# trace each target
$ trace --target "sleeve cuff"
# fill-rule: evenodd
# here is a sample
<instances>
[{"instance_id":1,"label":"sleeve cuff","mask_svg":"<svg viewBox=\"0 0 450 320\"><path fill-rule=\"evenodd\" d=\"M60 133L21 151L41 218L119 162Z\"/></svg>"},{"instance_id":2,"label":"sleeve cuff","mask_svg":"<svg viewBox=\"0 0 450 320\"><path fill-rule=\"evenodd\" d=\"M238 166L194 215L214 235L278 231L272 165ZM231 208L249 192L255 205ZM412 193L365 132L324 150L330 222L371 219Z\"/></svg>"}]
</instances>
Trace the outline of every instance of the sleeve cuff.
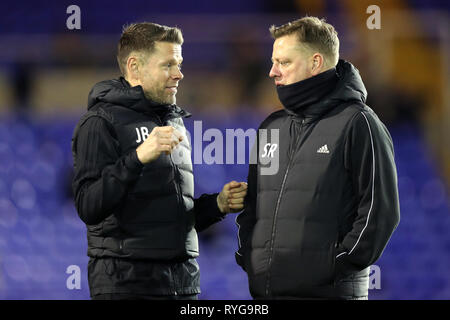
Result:
<instances>
[{"instance_id":1,"label":"sleeve cuff","mask_svg":"<svg viewBox=\"0 0 450 320\"><path fill-rule=\"evenodd\" d=\"M346 252L343 254L338 256L335 261L335 267L336 275L338 279L341 279L353 273L358 272L366 268L366 267L357 266L350 261L349 258L348 254Z\"/></svg>"},{"instance_id":2,"label":"sleeve cuff","mask_svg":"<svg viewBox=\"0 0 450 320\"><path fill-rule=\"evenodd\" d=\"M136 150L134 150L128 154L125 158L125 166L133 172L139 174L142 170L144 166L140 161L137 156L137 154Z\"/></svg>"},{"instance_id":3,"label":"sleeve cuff","mask_svg":"<svg viewBox=\"0 0 450 320\"><path fill-rule=\"evenodd\" d=\"M219 217L217 218L222 218L226 216L228 214L226 213L222 213L219 208L218 205L217 201L218 193L216 193L212 195L210 201L211 201L210 208L212 209L211 212L212 216Z\"/></svg>"}]
</instances>

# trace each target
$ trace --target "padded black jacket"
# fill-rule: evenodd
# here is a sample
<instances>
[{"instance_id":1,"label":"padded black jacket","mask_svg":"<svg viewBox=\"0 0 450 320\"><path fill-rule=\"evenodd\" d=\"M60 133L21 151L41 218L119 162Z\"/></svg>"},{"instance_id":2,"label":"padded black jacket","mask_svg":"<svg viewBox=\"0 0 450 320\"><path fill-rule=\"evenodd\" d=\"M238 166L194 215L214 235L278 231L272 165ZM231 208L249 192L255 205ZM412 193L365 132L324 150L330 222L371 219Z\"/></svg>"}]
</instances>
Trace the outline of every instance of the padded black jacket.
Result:
<instances>
[{"instance_id":1,"label":"padded black jacket","mask_svg":"<svg viewBox=\"0 0 450 320\"><path fill-rule=\"evenodd\" d=\"M387 129L372 110L364 104L367 92L357 71L350 63L340 60L336 68L294 84L277 88L280 99L285 108L270 115L260 126L260 134L255 146L259 162L249 165L248 192L245 202L245 209L236 219L239 230L239 248L236 254L236 261L248 273L250 292L254 298L347 299L367 296L369 268L381 255L399 221L399 206L396 171L392 140ZM268 171L269 165L261 163L268 155L272 156L270 166L277 169L276 173ZM267 151L273 146L271 155Z\"/></svg>"},{"instance_id":2,"label":"padded black jacket","mask_svg":"<svg viewBox=\"0 0 450 320\"><path fill-rule=\"evenodd\" d=\"M136 293L149 295L170 294L190 294L199 292L198 275L198 266L194 258L198 256L198 241L197 232L225 217L217 208L216 195L203 195L198 199L194 199L194 183L189 142L186 137L170 155L163 154L156 160L143 166L137 158L136 148L156 126L172 126L186 136L186 131L182 118L190 115L176 105L159 105L146 99L140 86L131 87L124 78L97 83L90 92L87 113L82 117L74 131L72 146L74 161L74 174L73 187L76 208L80 217L86 224L87 230L89 265L89 282L92 296L99 293Z\"/></svg>"}]
</instances>

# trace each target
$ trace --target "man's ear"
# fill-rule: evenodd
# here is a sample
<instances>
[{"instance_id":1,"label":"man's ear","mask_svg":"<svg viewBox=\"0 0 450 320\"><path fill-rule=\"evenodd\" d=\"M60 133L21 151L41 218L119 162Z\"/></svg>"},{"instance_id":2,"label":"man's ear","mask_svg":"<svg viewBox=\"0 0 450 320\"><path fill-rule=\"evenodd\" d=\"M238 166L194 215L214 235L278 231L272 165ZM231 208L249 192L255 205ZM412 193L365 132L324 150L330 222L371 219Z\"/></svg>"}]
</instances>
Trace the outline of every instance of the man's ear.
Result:
<instances>
[{"instance_id":1,"label":"man's ear","mask_svg":"<svg viewBox=\"0 0 450 320\"><path fill-rule=\"evenodd\" d=\"M138 80L139 78L139 64L138 57L134 55L130 55L127 59L127 65L126 63L127 70L127 74L129 79L132 80Z\"/></svg>"},{"instance_id":2,"label":"man's ear","mask_svg":"<svg viewBox=\"0 0 450 320\"><path fill-rule=\"evenodd\" d=\"M322 72L324 67L324 59L321 53L314 53L312 57L312 61L311 74L314 76Z\"/></svg>"}]
</instances>

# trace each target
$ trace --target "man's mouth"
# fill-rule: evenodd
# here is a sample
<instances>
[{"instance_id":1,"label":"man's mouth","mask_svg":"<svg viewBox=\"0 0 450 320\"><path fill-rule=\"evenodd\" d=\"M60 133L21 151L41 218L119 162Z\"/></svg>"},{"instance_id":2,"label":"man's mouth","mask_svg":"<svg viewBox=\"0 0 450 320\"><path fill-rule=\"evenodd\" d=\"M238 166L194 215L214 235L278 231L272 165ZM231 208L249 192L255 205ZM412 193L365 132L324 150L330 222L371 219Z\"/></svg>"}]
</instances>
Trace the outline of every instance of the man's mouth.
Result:
<instances>
[{"instance_id":1,"label":"man's mouth","mask_svg":"<svg viewBox=\"0 0 450 320\"><path fill-rule=\"evenodd\" d=\"M177 86L167 86L166 89L172 92L176 93L177 91Z\"/></svg>"}]
</instances>

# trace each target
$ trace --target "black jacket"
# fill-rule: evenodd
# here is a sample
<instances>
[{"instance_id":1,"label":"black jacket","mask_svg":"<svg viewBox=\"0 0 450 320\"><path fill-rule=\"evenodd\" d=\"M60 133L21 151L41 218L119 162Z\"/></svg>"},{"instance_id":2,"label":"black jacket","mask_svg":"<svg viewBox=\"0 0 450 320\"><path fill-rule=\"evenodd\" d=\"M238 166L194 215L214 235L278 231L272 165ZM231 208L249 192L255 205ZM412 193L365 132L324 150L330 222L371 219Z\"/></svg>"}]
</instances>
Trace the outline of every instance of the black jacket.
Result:
<instances>
[{"instance_id":1,"label":"black jacket","mask_svg":"<svg viewBox=\"0 0 450 320\"><path fill-rule=\"evenodd\" d=\"M254 298L346 298L368 296L368 267L379 258L399 221L399 203L392 141L389 132L371 109L365 105L366 91L358 72L350 63L341 60L336 68L295 84L277 88L280 99L285 108L272 114L261 124L260 129L267 129L267 139L262 142L261 135L256 144L258 159L267 158L267 143L276 144L271 165L278 170L276 174L263 174L263 169L269 167L260 161L256 164L250 165L248 179L248 194L245 200L245 209L236 219L239 229L239 249L236 253L236 260L248 274L250 291Z\"/></svg>"},{"instance_id":2,"label":"black jacket","mask_svg":"<svg viewBox=\"0 0 450 320\"><path fill-rule=\"evenodd\" d=\"M194 200L194 182L188 138L184 139L171 155L162 154L159 158L145 165L141 164L137 157L136 148L156 126L172 126L185 135L186 131L182 118L190 115L175 105L159 105L146 99L140 86L130 87L124 78L100 82L90 92L87 112L80 120L74 132L72 144L74 160L74 174L73 187L76 207L80 218L87 224L88 254L92 259L89 264L89 281L92 295L99 293L111 293L172 294L178 293L185 294L198 293L198 266L194 259L198 254L198 242L196 230L201 230L222 219L224 215L218 210L216 200L217 194L206 195Z\"/></svg>"}]
</instances>

